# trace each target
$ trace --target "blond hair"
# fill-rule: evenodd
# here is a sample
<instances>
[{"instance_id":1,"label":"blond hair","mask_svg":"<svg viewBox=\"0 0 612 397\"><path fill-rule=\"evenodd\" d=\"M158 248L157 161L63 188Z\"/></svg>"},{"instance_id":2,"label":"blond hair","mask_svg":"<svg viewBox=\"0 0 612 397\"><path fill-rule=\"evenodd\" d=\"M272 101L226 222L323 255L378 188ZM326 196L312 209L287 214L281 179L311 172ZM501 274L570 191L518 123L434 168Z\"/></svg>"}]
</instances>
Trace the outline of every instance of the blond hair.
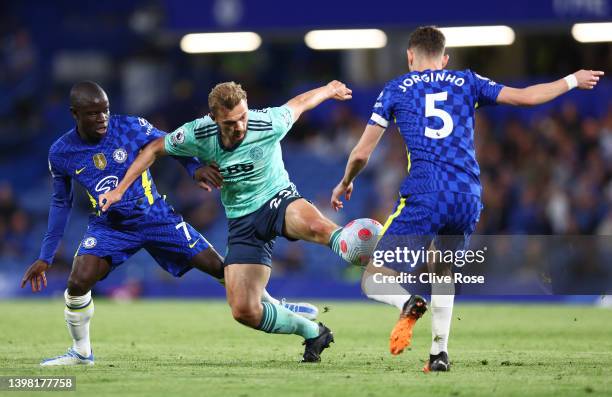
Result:
<instances>
[{"instance_id":1,"label":"blond hair","mask_svg":"<svg viewBox=\"0 0 612 397\"><path fill-rule=\"evenodd\" d=\"M239 104L241 100L246 100L247 95L241 85L232 81L218 84L212 89L208 97L208 102L209 110L214 116L220 108L224 108L230 110Z\"/></svg>"}]
</instances>

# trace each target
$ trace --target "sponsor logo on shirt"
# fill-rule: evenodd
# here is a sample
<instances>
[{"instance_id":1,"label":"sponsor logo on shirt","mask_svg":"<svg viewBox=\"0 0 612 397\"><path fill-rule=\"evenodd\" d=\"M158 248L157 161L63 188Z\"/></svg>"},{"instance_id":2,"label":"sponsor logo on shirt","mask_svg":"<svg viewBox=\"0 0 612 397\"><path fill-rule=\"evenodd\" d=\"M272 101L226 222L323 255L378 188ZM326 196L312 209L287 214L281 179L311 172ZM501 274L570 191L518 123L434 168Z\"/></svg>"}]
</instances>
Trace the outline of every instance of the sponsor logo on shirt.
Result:
<instances>
[{"instance_id":1,"label":"sponsor logo on shirt","mask_svg":"<svg viewBox=\"0 0 612 397\"><path fill-rule=\"evenodd\" d=\"M115 189L118 185L119 179L117 176L112 175L110 176L104 177L103 179L98 182L95 188L95 191L99 193L106 193L111 190Z\"/></svg>"},{"instance_id":2,"label":"sponsor logo on shirt","mask_svg":"<svg viewBox=\"0 0 612 397\"><path fill-rule=\"evenodd\" d=\"M147 129L146 135L150 135L152 131L153 126L145 119L140 117L138 119L139 124L143 127L146 127Z\"/></svg>"}]
</instances>

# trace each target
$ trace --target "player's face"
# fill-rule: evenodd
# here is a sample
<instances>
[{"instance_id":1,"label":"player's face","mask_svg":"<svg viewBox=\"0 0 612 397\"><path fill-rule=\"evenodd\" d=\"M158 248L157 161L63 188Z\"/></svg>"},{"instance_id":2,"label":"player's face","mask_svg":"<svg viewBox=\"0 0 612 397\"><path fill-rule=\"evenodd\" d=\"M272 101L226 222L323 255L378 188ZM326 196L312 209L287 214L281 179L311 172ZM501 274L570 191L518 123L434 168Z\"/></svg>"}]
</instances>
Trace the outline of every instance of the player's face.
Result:
<instances>
[{"instance_id":1,"label":"player's face","mask_svg":"<svg viewBox=\"0 0 612 397\"><path fill-rule=\"evenodd\" d=\"M106 96L94 98L94 99L83 105L73 109L73 115L77 123L77 127L79 132L89 138L95 140L100 139L107 132L109 116L109 103Z\"/></svg>"},{"instance_id":2,"label":"player's face","mask_svg":"<svg viewBox=\"0 0 612 397\"><path fill-rule=\"evenodd\" d=\"M222 135L228 139L231 143L236 143L245 138L248 120L248 107L246 101L242 100L237 106L230 110L226 109L220 109L215 116L215 122L219 125Z\"/></svg>"}]
</instances>

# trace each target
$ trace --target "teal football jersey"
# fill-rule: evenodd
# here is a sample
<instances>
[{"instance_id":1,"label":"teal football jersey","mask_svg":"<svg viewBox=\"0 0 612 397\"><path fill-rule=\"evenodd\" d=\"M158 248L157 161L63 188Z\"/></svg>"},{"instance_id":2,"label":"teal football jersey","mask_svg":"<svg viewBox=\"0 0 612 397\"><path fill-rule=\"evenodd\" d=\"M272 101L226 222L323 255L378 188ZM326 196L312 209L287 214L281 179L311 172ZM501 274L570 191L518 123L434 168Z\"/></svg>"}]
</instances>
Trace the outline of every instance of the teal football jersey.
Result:
<instances>
[{"instance_id":1,"label":"teal football jersey","mask_svg":"<svg viewBox=\"0 0 612 397\"><path fill-rule=\"evenodd\" d=\"M165 137L165 149L169 154L177 156L196 156L202 163L217 162L224 179L221 197L228 218L237 218L256 211L276 194L291 184L283 162L280 141L290 129L293 124L292 110L286 106L258 110L249 110L246 137L234 148L225 148L221 141L220 129L214 121L208 116L186 123Z\"/></svg>"}]
</instances>

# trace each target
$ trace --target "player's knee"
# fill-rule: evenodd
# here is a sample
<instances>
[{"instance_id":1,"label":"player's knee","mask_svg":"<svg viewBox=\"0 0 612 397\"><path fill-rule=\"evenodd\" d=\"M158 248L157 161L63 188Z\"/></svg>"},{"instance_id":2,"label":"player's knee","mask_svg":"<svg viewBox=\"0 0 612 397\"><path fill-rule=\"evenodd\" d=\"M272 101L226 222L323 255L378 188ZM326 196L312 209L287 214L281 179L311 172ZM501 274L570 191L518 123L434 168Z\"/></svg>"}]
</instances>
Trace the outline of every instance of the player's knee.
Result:
<instances>
[{"instance_id":1,"label":"player's knee","mask_svg":"<svg viewBox=\"0 0 612 397\"><path fill-rule=\"evenodd\" d=\"M71 274L68 280L67 287L69 295L76 296L80 296L84 295L92 289L93 283L85 278L77 274Z\"/></svg>"},{"instance_id":2,"label":"player's knee","mask_svg":"<svg viewBox=\"0 0 612 397\"><path fill-rule=\"evenodd\" d=\"M218 279L223 279L224 275L223 261L219 254L211 247L199 253L193 257L190 263L193 267L205 272L214 277Z\"/></svg>"},{"instance_id":3,"label":"player's knee","mask_svg":"<svg viewBox=\"0 0 612 397\"><path fill-rule=\"evenodd\" d=\"M234 319L242 324L252 327L257 327L260 323L262 312L261 305L258 301L257 304L252 304L246 302L242 303L236 303L232 305L232 314Z\"/></svg>"}]
</instances>

